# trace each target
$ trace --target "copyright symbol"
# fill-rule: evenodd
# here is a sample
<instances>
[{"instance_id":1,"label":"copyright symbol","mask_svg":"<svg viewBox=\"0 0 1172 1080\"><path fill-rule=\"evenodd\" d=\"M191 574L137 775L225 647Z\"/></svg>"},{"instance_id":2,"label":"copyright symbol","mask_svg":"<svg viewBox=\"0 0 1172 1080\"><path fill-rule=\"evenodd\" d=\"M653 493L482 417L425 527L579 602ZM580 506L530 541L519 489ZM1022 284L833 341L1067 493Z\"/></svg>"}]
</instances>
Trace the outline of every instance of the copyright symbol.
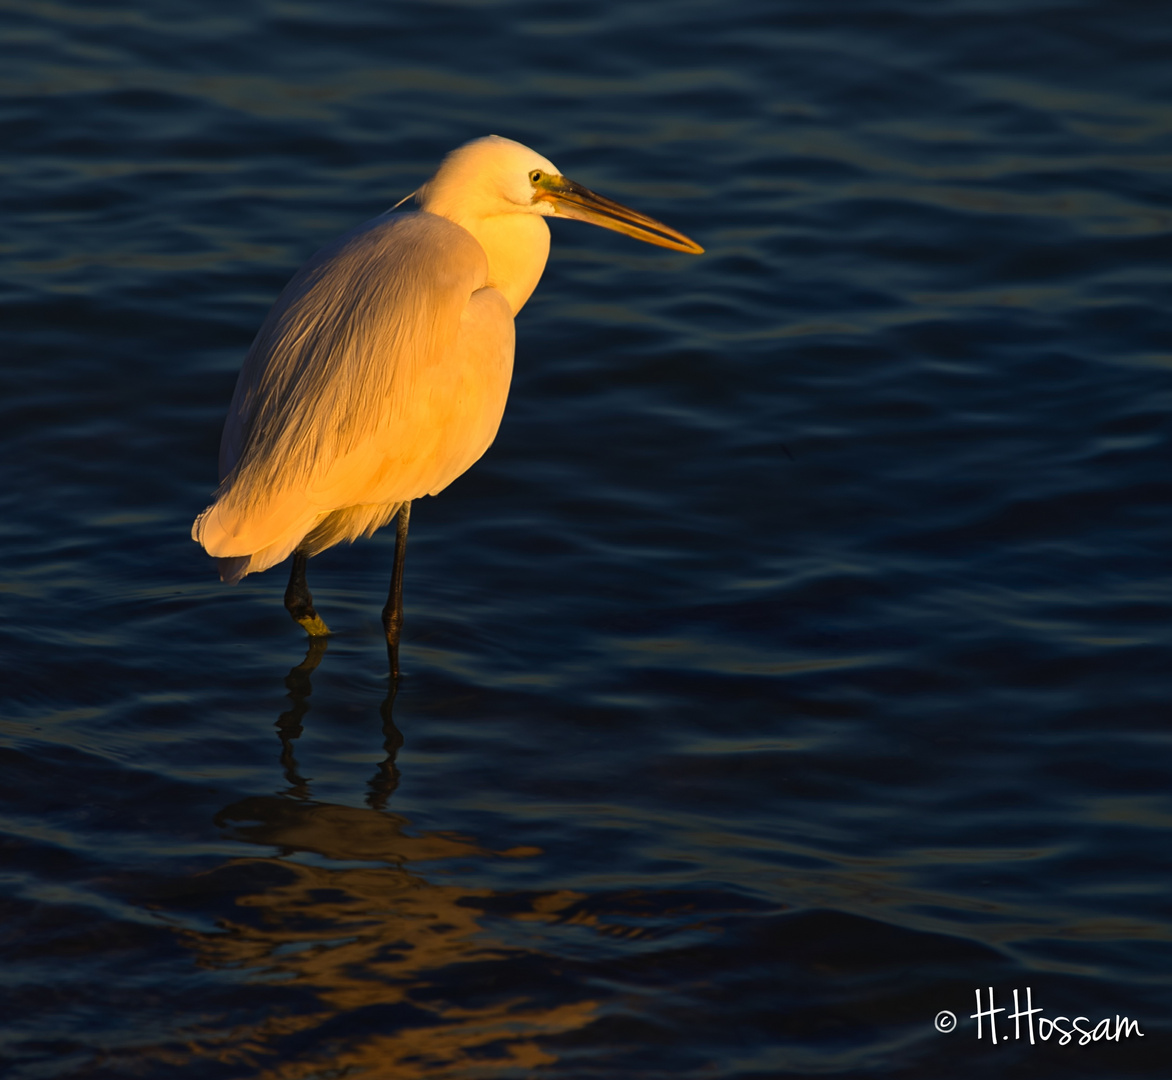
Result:
<instances>
[{"instance_id":1,"label":"copyright symbol","mask_svg":"<svg viewBox=\"0 0 1172 1080\"><path fill-rule=\"evenodd\" d=\"M949 1033L955 1030L957 1025L957 1017L950 1011L946 1010L942 1010L935 1017L934 1024L937 1031L943 1033Z\"/></svg>"}]
</instances>

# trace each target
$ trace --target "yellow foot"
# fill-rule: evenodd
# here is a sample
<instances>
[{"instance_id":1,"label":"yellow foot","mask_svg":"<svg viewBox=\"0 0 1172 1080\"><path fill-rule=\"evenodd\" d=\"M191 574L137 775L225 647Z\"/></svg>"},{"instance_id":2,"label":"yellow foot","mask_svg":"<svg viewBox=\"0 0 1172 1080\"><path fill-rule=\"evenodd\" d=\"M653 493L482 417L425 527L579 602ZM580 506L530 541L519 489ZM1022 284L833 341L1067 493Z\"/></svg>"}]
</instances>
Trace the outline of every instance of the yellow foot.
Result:
<instances>
[{"instance_id":1,"label":"yellow foot","mask_svg":"<svg viewBox=\"0 0 1172 1080\"><path fill-rule=\"evenodd\" d=\"M296 619L297 623L302 626L310 637L323 637L328 636L330 632L327 626L317 613Z\"/></svg>"}]
</instances>

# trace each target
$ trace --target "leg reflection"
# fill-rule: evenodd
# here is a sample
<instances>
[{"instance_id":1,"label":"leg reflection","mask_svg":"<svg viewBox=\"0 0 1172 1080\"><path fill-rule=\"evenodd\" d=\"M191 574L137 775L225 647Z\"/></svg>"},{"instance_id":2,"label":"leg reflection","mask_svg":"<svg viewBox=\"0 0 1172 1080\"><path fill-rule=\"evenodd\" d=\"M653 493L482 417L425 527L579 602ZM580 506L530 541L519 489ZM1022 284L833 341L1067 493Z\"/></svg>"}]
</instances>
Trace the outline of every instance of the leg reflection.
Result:
<instances>
[{"instance_id":1,"label":"leg reflection","mask_svg":"<svg viewBox=\"0 0 1172 1080\"><path fill-rule=\"evenodd\" d=\"M399 784L400 772L396 764L397 754L404 741L402 734L394 723L392 713L394 701L398 691L398 680L392 673L387 696L380 707L380 715L382 720L383 746L387 756L379 766L375 775L368 783L367 804L373 809L380 810L384 809L389 798Z\"/></svg>"},{"instance_id":2,"label":"leg reflection","mask_svg":"<svg viewBox=\"0 0 1172 1080\"><path fill-rule=\"evenodd\" d=\"M312 694L311 676L328 649L328 637L310 637L305 659L290 670L285 680L291 707L282 713L275 724L281 744L280 762L289 787L284 794L306 802L312 798L308 779L300 774L293 745L303 732L303 719L310 709L309 699ZM372 809L383 810L401 780L396 763L397 754L405 740L393 720L392 712L399 682L393 675L389 681L388 693L379 708L385 757L368 783L367 803Z\"/></svg>"},{"instance_id":3,"label":"leg reflection","mask_svg":"<svg viewBox=\"0 0 1172 1080\"><path fill-rule=\"evenodd\" d=\"M297 762L293 752L293 743L303 732L302 720L309 709L308 700L312 693L311 674L317 667L328 648L328 638L319 636L310 637L307 653L303 661L291 669L284 681L293 706L281 714L276 724L282 748L280 761L287 781L290 785L287 794L300 799L308 799L310 795L308 781L299 774Z\"/></svg>"}]
</instances>

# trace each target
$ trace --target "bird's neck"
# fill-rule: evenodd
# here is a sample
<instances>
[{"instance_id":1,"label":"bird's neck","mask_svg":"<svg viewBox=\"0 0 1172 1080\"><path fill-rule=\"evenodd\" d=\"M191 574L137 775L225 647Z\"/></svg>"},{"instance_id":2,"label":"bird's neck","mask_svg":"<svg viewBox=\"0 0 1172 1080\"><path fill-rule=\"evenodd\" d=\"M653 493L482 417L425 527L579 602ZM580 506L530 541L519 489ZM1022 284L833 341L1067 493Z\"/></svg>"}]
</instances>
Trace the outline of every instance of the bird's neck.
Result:
<instances>
[{"instance_id":1,"label":"bird's neck","mask_svg":"<svg viewBox=\"0 0 1172 1080\"><path fill-rule=\"evenodd\" d=\"M512 213L457 222L475 237L485 252L489 267L488 285L496 288L504 295L514 315L523 307L539 281L547 261L550 243L549 229L542 216Z\"/></svg>"}]
</instances>

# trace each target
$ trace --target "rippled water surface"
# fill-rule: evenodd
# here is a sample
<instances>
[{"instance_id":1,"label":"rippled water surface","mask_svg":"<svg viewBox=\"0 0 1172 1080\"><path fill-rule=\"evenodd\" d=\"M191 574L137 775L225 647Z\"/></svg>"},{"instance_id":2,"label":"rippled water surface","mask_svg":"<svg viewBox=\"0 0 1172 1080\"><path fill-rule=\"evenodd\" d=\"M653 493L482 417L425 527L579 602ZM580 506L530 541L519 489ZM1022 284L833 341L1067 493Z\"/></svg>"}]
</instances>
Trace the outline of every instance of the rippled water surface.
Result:
<instances>
[{"instance_id":1,"label":"rippled water surface","mask_svg":"<svg viewBox=\"0 0 1172 1080\"><path fill-rule=\"evenodd\" d=\"M4 1L0 2L2 563L0 775L0 1056L12 1078L637 1078L1166 1076L1172 995L1170 932L1172 537L1172 8L1059 0L548 2ZM214 485L219 430L243 354L276 293L316 247L413 191L452 146L491 131L529 143L577 180L695 235L708 254L690 258L575 223L555 223L551 265L518 322L517 370L502 432L485 459L438 498L416 503L407 566L404 677L392 701L380 624L394 536L331 550L310 564L319 609L337 633L315 654L282 609L283 568L225 588L187 532ZM1044 1017L1137 1020L1120 1038L1013 1038L1013 991ZM999 1042L971 1014L995 995Z\"/></svg>"}]
</instances>

